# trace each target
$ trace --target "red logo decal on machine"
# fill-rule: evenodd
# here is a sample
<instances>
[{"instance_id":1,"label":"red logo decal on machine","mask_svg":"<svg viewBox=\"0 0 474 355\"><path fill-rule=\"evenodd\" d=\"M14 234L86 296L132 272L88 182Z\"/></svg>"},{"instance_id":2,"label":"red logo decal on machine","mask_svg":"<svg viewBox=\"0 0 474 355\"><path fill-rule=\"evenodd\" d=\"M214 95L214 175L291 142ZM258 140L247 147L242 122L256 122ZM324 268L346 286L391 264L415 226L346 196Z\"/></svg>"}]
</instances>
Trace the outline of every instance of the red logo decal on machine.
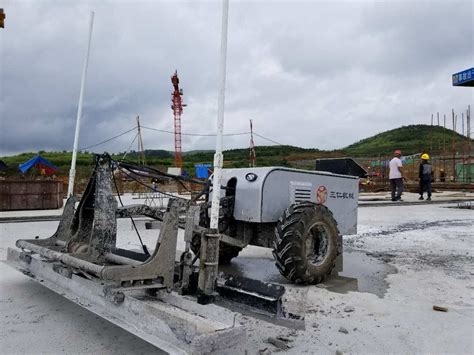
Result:
<instances>
[{"instance_id":1,"label":"red logo decal on machine","mask_svg":"<svg viewBox=\"0 0 474 355\"><path fill-rule=\"evenodd\" d=\"M319 187L316 192L316 199L318 204L324 204L327 198L328 192L326 187L324 186L319 186Z\"/></svg>"}]
</instances>

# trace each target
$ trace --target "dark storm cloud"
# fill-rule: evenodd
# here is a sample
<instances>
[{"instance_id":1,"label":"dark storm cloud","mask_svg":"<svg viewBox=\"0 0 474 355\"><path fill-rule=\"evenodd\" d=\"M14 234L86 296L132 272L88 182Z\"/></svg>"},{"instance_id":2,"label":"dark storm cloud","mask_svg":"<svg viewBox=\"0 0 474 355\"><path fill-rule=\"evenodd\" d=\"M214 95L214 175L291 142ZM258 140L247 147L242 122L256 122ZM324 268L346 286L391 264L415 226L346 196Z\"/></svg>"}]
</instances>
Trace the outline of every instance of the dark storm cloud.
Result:
<instances>
[{"instance_id":1,"label":"dark storm cloud","mask_svg":"<svg viewBox=\"0 0 474 355\"><path fill-rule=\"evenodd\" d=\"M248 120L252 118L257 132L282 143L319 148L340 148L366 136L405 124L428 123L432 112L448 113L452 107L459 112L472 102L472 89L451 87L451 73L473 66L473 6L471 1L448 2L434 1L318 2L274 2L264 1L244 2L231 0L229 20L228 76L227 81L225 131L230 132L248 132ZM172 131L173 125L170 104L170 75L178 68L186 104L183 119L183 133L213 133L215 129L221 2L112 1L7 1L4 6L7 16L5 29L0 32L1 95L0 100L0 155L24 151L72 149L81 73L87 38L89 10L96 12L83 115L80 147L89 146L133 127L138 113L143 125ZM172 135L143 130L146 148L173 149ZM214 138L182 136L185 150L214 148ZM125 151L134 136L132 132L94 150ZM225 148L248 145L247 135L225 138ZM256 138L257 145L270 143Z\"/></svg>"}]
</instances>

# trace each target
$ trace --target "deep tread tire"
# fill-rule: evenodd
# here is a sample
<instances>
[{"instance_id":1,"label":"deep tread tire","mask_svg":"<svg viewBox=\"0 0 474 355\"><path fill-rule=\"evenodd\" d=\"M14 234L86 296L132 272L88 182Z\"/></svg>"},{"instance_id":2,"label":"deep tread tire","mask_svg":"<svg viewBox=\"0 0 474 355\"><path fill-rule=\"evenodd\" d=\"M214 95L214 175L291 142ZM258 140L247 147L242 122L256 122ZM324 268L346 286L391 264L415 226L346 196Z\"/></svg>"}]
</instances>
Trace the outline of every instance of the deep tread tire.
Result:
<instances>
[{"instance_id":1,"label":"deep tread tire","mask_svg":"<svg viewBox=\"0 0 474 355\"><path fill-rule=\"evenodd\" d=\"M231 259L238 256L242 248L234 246L220 242L219 249L219 264L226 264L230 263ZM201 243L201 238L199 234L195 234L192 241L191 245L191 249L196 256L199 251Z\"/></svg>"},{"instance_id":2,"label":"deep tread tire","mask_svg":"<svg viewBox=\"0 0 474 355\"><path fill-rule=\"evenodd\" d=\"M339 233L336 222L331 211L326 206L316 204L309 202L304 202L290 205L280 218L275 229L275 233L273 253L276 265L280 273L289 280L296 283L305 284L315 284L324 280L333 270L338 251L338 235ZM313 239L318 242L324 239L324 252L318 254L318 250L312 253L311 257L315 256L319 259L312 260L306 255L312 251L306 250L309 242L311 244ZM320 238L320 231L314 227L317 223L324 232L324 237ZM316 238L312 237L310 231L319 235ZM319 249L313 246L313 249Z\"/></svg>"}]
</instances>

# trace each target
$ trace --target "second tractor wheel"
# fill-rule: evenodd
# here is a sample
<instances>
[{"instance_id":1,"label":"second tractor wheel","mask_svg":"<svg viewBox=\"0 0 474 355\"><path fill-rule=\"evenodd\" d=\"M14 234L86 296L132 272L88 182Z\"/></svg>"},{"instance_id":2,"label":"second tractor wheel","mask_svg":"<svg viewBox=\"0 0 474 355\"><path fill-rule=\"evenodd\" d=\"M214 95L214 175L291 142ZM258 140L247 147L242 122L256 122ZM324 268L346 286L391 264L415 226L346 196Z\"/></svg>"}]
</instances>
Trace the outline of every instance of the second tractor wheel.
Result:
<instances>
[{"instance_id":1,"label":"second tractor wheel","mask_svg":"<svg viewBox=\"0 0 474 355\"><path fill-rule=\"evenodd\" d=\"M325 205L319 205L309 202L290 205L280 218L275 229L275 235L273 253L276 265L282 275L292 282L304 284L315 284L321 282L330 274L334 267L338 249L338 231L337 224L330 210Z\"/></svg>"}]
</instances>

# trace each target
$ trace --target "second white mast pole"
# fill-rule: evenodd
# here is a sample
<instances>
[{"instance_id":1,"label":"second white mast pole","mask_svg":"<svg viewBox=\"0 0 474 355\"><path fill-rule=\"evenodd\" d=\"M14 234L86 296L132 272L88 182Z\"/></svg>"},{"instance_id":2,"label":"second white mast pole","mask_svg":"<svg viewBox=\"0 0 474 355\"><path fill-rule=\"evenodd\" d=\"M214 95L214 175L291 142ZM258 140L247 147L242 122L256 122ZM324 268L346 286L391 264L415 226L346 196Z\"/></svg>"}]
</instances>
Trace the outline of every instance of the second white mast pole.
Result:
<instances>
[{"instance_id":1,"label":"second white mast pole","mask_svg":"<svg viewBox=\"0 0 474 355\"><path fill-rule=\"evenodd\" d=\"M216 148L214 158L214 169L213 188L211 210L210 228L218 231L219 211L220 206L221 184L222 176L223 156L222 152L224 119L225 95L226 69L227 44L228 18L229 0L223 0L222 25L220 59L219 80L218 103L217 126Z\"/></svg>"}]
</instances>

